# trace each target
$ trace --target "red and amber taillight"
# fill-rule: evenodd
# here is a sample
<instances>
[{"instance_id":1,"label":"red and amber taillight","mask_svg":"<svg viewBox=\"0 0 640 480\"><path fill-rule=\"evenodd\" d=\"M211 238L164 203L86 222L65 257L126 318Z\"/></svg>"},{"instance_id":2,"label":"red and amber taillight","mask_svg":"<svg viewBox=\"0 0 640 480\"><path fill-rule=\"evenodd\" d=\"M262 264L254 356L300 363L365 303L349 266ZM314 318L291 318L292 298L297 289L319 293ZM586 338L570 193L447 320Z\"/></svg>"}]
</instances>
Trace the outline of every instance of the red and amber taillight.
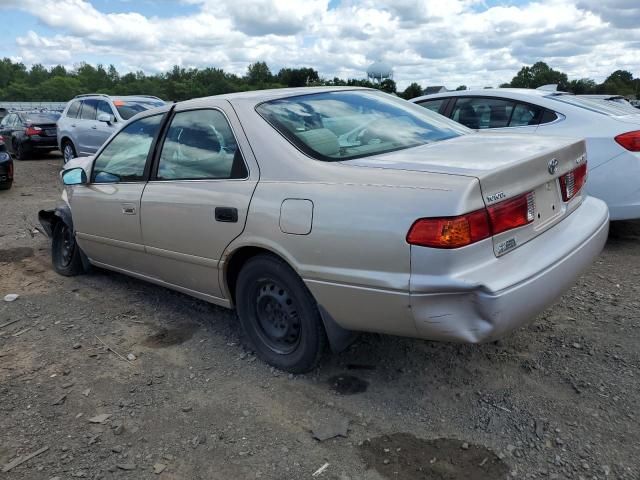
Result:
<instances>
[{"instance_id":1,"label":"red and amber taillight","mask_svg":"<svg viewBox=\"0 0 640 480\"><path fill-rule=\"evenodd\" d=\"M42 131L43 130L39 127L31 126L27 126L25 130L25 134L28 136L41 135Z\"/></svg>"},{"instance_id":2,"label":"red and amber taillight","mask_svg":"<svg viewBox=\"0 0 640 480\"><path fill-rule=\"evenodd\" d=\"M506 231L526 225L533 222L535 210L535 197L533 191L519 196L470 213L454 217L424 218L417 220L411 227L407 235L406 239L409 244L427 247L449 249L463 247Z\"/></svg>"},{"instance_id":3,"label":"red and amber taillight","mask_svg":"<svg viewBox=\"0 0 640 480\"><path fill-rule=\"evenodd\" d=\"M562 197L564 202L571 200L582 188L586 182L587 174L587 164L586 162L575 169L559 178Z\"/></svg>"}]
</instances>

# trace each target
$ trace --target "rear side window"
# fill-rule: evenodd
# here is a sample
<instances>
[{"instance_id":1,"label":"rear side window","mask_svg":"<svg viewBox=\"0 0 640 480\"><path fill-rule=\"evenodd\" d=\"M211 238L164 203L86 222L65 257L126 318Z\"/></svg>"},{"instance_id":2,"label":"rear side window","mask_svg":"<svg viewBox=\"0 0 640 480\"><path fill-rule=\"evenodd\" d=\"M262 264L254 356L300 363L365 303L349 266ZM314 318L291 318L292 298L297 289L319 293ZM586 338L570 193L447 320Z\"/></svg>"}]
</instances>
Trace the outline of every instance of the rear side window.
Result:
<instances>
[{"instance_id":1,"label":"rear side window","mask_svg":"<svg viewBox=\"0 0 640 480\"><path fill-rule=\"evenodd\" d=\"M157 180L218 179L243 178L248 175L236 141L230 126L225 117L219 110L195 110L176 113L172 120L165 139L158 167Z\"/></svg>"},{"instance_id":2,"label":"rear side window","mask_svg":"<svg viewBox=\"0 0 640 480\"><path fill-rule=\"evenodd\" d=\"M162 121L163 115L155 115L137 120L123 128L104 149L95 160L92 175L92 183L133 182L143 180L148 153Z\"/></svg>"},{"instance_id":3,"label":"rear side window","mask_svg":"<svg viewBox=\"0 0 640 480\"><path fill-rule=\"evenodd\" d=\"M519 103L514 108L509 125L511 127L538 125L540 122L544 109L535 105Z\"/></svg>"},{"instance_id":4,"label":"rear side window","mask_svg":"<svg viewBox=\"0 0 640 480\"><path fill-rule=\"evenodd\" d=\"M417 102L417 104L434 112L439 113L442 107L448 100L448 98L439 98L441 99L426 100L421 102Z\"/></svg>"},{"instance_id":5,"label":"rear side window","mask_svg":"<svg viewBox=\"0 0 640 480\"><path fill-rule=\"evenodd\" d=\"M494 98L468 98L464 97L457 99L452 114L452 119L470 128L475 129L502 128L509 126L509 121L514 108L515 108L515 102Z\"/></svg>"},{"instance_id":6,"label":"rear side window","mask_svg":"<svg viewBox=\"0 0 640 480\"><path fill-rule=\"evenodd\" d=\"M80 115L80 118L86 120L96 120L97 100L89 99L83 101L82 107Z\"/></svg>"},{"instance_id":7,"label":"rear side window","mask_svg":"<svg viewBox=\"0 0 640 480\"><path fill-rule=\"evenodd\" d=\"M77 118L80 109L81 103L82 102L77 100L72 102L67 111L66 116L70 118Z\"/></svg>"}]
</instances>

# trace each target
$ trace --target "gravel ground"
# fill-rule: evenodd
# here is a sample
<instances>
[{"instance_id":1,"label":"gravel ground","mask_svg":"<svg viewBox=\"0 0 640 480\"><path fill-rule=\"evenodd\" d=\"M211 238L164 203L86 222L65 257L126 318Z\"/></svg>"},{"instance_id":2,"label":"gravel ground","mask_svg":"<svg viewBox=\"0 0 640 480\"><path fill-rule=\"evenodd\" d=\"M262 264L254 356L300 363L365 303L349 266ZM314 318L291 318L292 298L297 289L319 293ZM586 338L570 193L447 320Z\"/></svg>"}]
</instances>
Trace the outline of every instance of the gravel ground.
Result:
<instances>
[{"instance_id":1,"label":"gravel ground","mask_svg":"<svg viewBox=\"0 0 640 480\"><path fill-rule=\"evenodd\" d=\"M0 301L0 472L0 478L25 479L257 479L368 479L499 480L504 478L577 479L640 479L639 376L640 290L640 222L623 222L612 225L609 243L595 264L560 301L529 326L496 343L478 346L456 345L364 334L347 352L328 358L313 374L291 376L271 369L240 346L234 313L159 287L102 270L74 278L59 277L50 268L49 241L35 230L38 209L55 206L60 190L57 175L62 163L58 155L16 163L16 179L12 190L0 193L0 295L20 294L15 302Z\"/></svg>"}]
</instances>

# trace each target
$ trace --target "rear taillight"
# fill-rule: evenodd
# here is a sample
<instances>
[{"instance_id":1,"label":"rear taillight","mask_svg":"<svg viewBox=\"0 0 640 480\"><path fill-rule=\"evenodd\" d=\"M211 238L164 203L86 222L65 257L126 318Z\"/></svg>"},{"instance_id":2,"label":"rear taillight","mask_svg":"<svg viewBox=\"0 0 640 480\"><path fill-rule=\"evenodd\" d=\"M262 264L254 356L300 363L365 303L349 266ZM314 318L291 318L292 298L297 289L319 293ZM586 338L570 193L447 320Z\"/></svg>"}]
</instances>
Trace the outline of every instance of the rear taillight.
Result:
<instances>
[{"instance_id":1,"label":"rear taillight","mask_svg":"<svg viewBox=\"0 0 640 480\"><path fill-rule=\"evenodd\" d=\"M417 220L411 227L407 235L406 239L409 244L428 247L448 249L466 246L500 233L531 223L534 219L535 205L534 193L530 192L477 211L454 217L425 218Z\"/></svg>"},{"instance_id":2,"label":"rear taillight","mask_svg":"<svg viewBox=\"0 0 640 480\"><path fill-rule=\"evenodd\" d=\"M535 210L535 195L533 191L499 203L487 208L492 227L492 233L495 235L533 222Z\"/></svg>"},{"instance_id":3,"label":"rear taillight","mask_svg":"<svg viewBox=\"0 0 640 480\"><path fill-rule=\"evenodd\" d=\"M586 182L587 174L587 164L584 163L575 169L559 178L563 201L567 202L573 198L582 188Z\"/></svg>"},{"instance_id":4,"label":"rear taillight","mask_svg":"<svg viewBox=\"0 0 640 480\"><path fill-rule=\"evenodd\" d=\"M615 141L623 147L628 150L634 152L640 152L640 131L633 131L622 134L615 137Z\"/></svg>"},{"instance_id":5,"label":"rear taillight","mask_svg":"<svg viewBox=\"0 0 640 480\"><path fill-rule=\"evenodd\" d=\"M39 135L42 133L42 129L38 127L32 126L27 126L25 132L26 135L28 136Z\"/></svg>"},{"instance_id":6,"label":"rear taillight","mask_svg":"<svg viewBox=\"0 0 640 480\"><path fill-rule=\"evenodd\" d=\"M8 168L8 175L7 173L8 179L13 179L13 168L14 170L13 162L10 162Z\"/></svg>"}]
</instances>

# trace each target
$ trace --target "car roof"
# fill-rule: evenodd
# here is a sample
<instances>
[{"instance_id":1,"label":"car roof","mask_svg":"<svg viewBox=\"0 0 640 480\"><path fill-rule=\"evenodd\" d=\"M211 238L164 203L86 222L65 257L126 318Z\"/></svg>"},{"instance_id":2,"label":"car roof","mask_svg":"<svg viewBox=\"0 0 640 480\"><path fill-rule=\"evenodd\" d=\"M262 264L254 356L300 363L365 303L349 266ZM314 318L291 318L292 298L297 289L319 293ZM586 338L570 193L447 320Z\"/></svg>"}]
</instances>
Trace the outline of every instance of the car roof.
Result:
<instances>
[{"instance_id":1,"label":"car roof","mask_svg":"<svg viewBox=\"0 0 640 480\"><path fill-rule=\"evenodd\" d=\"M187 100L176 103L179 105L188 105L192 103L206 103L207 100L215 100L224 99L231 102L240 101L257 104L272 100L297 96L338 91L352 91L356 90L377 92L379 90L362 87L354 87L347 86L343 87L302 87L258 90L239 92L218 95Z\"/></svg>"},{"instance_id":2,"label":"car roof","mask_svg":"<svg viewBox=\"0 0 640 480\"><path fill-rule=\"evenodd\" d=\"M521 88L492 88L490 89L485 89L465 90L444 92L436 94L425 95L411 99L412 102L428 99L434 99L447 97L460 96L506 96L514 98L529 97L547 97L561 95L572 95L566 92L542 90Z\"/></svg>"}]
</instances>

